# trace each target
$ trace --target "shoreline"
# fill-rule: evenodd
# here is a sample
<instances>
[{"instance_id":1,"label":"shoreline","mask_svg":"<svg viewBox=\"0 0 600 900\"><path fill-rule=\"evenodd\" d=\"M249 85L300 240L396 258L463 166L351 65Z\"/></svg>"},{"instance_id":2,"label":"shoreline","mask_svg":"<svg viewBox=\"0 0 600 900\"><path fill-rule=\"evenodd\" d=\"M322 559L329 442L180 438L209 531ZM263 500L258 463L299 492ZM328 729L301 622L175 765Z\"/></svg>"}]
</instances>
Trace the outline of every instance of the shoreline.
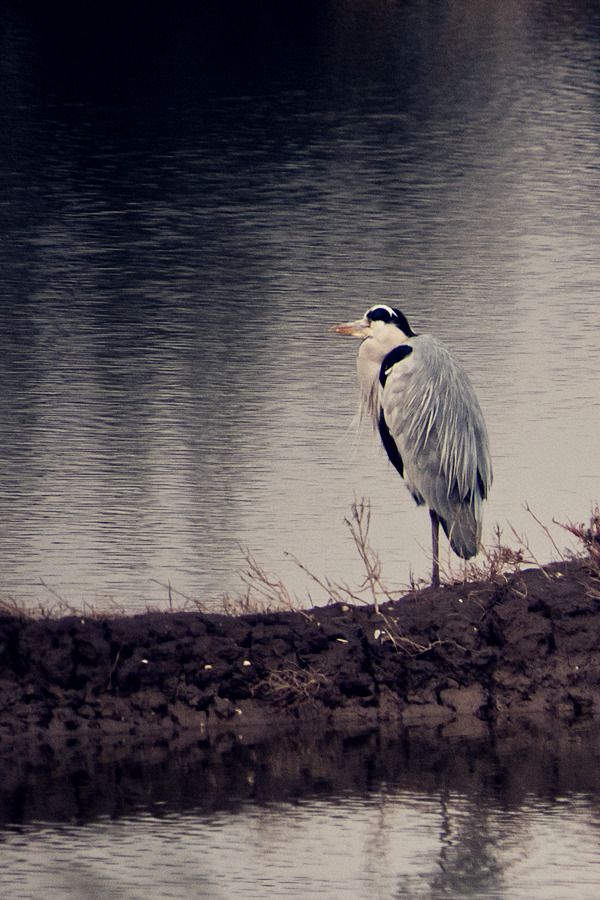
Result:
<instances>
[{"instance_id":1,"label":"shoreline","mask_svg":"<svg viewBox=\"0 0 600 900\"><path fill-rule=\"evenodd\" d=\"M161 741L210 742L226 734L249 741L294 729L332 729L354 734L387 724L401 729L437 729L444 735L484 736L492 729L512 729L533 721L571 726L600 719L600 581L585 561L577 560L524 570L494 581L429 588L382 605L378 615L372 607L338 604L306 610L232 616L194 612L151 612L130 616L68 616L57 619L30 619L5 613L0 616L0 744L5 754L24 752L41 759L67 746L73 752L99 740L123 746Z\"/></svg>"}]
</instances>

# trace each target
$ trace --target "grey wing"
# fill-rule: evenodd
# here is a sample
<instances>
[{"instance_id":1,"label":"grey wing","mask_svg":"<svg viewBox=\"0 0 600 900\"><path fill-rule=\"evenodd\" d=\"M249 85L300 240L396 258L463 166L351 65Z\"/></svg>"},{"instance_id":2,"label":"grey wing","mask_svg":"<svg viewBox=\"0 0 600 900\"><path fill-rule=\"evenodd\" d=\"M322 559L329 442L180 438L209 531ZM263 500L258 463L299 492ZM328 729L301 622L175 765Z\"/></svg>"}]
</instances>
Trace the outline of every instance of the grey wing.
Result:
<instances>
[{"instance_id":1,"label":"grey wing","mask_svg":"<svg viewBox=\"0 0 600 900\"><path fill-rule=\"evenodd\" d=\"M403 462L403 473L409 489L418 503L425 503L438 513L455 549L462 556L474 555L481 531L481 503L487 496L492 480L492 469L486 427L480 407L468 377L460 365L443 344L430 336L422 335L410 340L415 352L389 369L381 394L381 409L389 434Z\"/></svg>"}]
</instances>

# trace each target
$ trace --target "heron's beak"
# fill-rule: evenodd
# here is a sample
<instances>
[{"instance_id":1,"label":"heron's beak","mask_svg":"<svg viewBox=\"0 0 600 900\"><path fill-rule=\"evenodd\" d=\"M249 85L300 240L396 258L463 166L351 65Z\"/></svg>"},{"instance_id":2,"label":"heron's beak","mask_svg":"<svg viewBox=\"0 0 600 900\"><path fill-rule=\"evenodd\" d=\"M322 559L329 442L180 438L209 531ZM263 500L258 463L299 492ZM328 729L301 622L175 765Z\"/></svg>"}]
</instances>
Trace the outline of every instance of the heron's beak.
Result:
<instances>
[{"instance_id":1,"label":"heron's beak","mask_svg":"<svg viewBox=\"0 0 600 900\"><path fill-rule=\"evenodd\" d=\"M370 321L365 318L359 320L338 325L331 327L329 331L337 334L348 335L364 338L368 336L371 326Z\"/></svg>"}]
</instances>

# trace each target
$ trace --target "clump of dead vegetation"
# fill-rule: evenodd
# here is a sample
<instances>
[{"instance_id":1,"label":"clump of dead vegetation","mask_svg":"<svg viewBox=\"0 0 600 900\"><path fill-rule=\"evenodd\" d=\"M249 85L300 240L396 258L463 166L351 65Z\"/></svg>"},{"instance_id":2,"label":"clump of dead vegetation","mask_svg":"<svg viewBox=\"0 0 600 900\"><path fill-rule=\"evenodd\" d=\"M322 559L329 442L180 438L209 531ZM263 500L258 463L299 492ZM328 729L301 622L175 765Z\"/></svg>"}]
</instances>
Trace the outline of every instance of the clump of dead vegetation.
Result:
<instances>
[{"instance_id":1,"label":"clump of dead vegetation","mask_svg":"<svg viewBox=\"0 0 600 900\"><path fill-rule=\"evenodd\" d=\"M449 553L448 563L441 573L442 584L461 584L467 582L479 582L486 581L496 583L501 580L520 571L524 565L529 565L534 561L525 544L520 538L516 548L505 543L501 528L497 525L494 532L494 539L491 544L482 547L476 560L461 561L457 572L456 561Z\"/></svg>"},{"instance_id":2,"label":"clump of dead vegetation","mask_svg":"<svg viewBox=\"0 0 600 900\"><path fill-rule=\"evenodd\" d=\"M589 525L569 523L562 526L578 538L583 544L586 552L600 575L600 508L596 505L592 512Z\"/></svg>"},{"instance_id":3,"label":"clump of dead vegetation","mask_svg":"<svg viewBox=\"0 0 600 900\"><path fill-rule=\"evenodd\" d=\"M240 576L243 586L243 590L234 596L227 594L221 599L221 608L224 613L231 616L258 613L266 613L278 610L288 610L302 612L299 598L289 590L281 579L271 576L257 560L248 548L242 550L246 565Z\"/></svg>"},{"instance_id":4,"label":"clump of dead vegetation","mask_svg":"<svg viewBox=\"0 0 600 900\"><path fill-rule=\"evenodd\" d=\"M332 580L328 577L321 578L312 572L291 554L287 554L304 573L328 595L331 603L352 604L373 604L377 613L382 602L398 599L398 590L393 591L383 580L381 558L368 539L371 519L371 510L369 502L364 499L352 503L351 516L344 519L365 571L365 577L359 585L351 587L346 583Z\"/></svg>"},{"instance_id":5,"label":"clump of dead vegetation","mask_svg":"<svg viewBox=\"0 0 600 900\"><path fill-rule=\"evenodd\" d=\"M283 610L305 613L306 602L288 589L283 580L268 573L248 548L242 548L245 564L240 576L244 588L237 595L226 594L221 601L222 611L229 615L260 614ZM291 553L284 554L289 558L330 596L332 603L338 595L338 590L328 579L321 579L309 570ZM351 593L350 589L340 588L347 600ZM309 594L309 605L313 605Z\"/></svg>"},{"instance_id":6,"label":"clump of dead vegetation","mask_svg":"<svg viewBox=\"0 0 600 900\"><path fill-rule=\"evenodd\" d=\"M343 605L372 604L378 613L381 602L397 600L402 588L392 589L383 581L381 559L371 544L369 538L371 511L369 502L362 499L351 504L351 516L344 519L363 565L365 576L360 584L352 586L345 582L319 576L306 567L297 557L290 553L285 554L329 599L329 603L339 603ZM223 610L230 615L271 612L275 610L291 610L305 614L306 599L301 600L297 595L290 592L282 580L269 575L249 550L244 550L246 566L240 577L245 586L244 591L234 598L227 594L222 603ZM308 598L310 606L314 605L309 591Z\"/></svg>"},{"instance_id":7,"label":"clump of dead vegetation","mask_svg":"<svg viewBox=\"0 0 600 900\"><path fill-rule=\"evenodd\" d=\"M589 525L569 523L561 526L576 537L583 545L585 557L589 564L593 575L600 578L600 509L597 504L592 510Z\"/></svg>"},{"instance_id":8,"label":"clump of dead vegetation","mask_svg":"<svg viewBox=\"0 0 600 900\"><path fill-rule=\"evenodd\" d=\"M327 681L327 676L310 666L302 667L296 664L292 667L273 671L268 674L267 678L255 685L252 691L253 695L259 691L265 696L283 706L297 705L301 700L314 701L320 689Z\"/></svg>"},{"instance_id":9,"label":"clump of dead vegetation","mask_svg":"<svg viewBox=\"0 0 600 900\"><path fill-rule=\"evenodd\" d=\"M446 583L481 581L497 582L515 574L519 574L523 567L534 567L550 578L547 565L536 557L526 536L519 533L511 526L513 544L504 544L501 529L496 525L494 543L482 548L477 560L463 563L458 576L453 576L451 559L446 575ZM561 549L552 535L550 530L533 511L527 503L524 508L544 534L552 548L554 558L559 562L578 561L587 561L600 578L600 511L597 505L592 510L589 525L569 523L565 524L553 519L553 524L567 531L579 539L583 546L582 550L578 552L565 548Z\"/></svg>"}]
</instances>

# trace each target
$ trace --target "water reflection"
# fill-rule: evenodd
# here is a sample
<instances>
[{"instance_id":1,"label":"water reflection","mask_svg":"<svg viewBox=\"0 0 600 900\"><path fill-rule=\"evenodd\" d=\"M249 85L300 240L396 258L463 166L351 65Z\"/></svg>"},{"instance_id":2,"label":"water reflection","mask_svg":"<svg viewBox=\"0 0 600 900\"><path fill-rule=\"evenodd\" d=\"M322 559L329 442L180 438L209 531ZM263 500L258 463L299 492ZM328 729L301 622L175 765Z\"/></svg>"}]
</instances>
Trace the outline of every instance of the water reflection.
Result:
<instances>
[{"instance_id":1,"label":"water reflection","mask_svg":"<svg viewBox=\"0 0 600 900\"><path fill-rule=\"evenodd\" d=\"M383 730L359 736L289 734L272 742L165 746L76 748L32 767L32 748L18 758L6 757L1 790L0 877L8 896L29 896L40 890L62 890L66 896L108 896L118 888L120 896L137 897L148 891L165 896L309 896L313 891L322 896L440 897L592 897L600 884L596 850L598 822L598 736L593 732L497 736L492 740L442 739L439 734L415 733L401 736Z\"/></svg>"},{"instance_id":2,"label":"water reflection","mask_svg":"<svg viewBox=\"0 0 600 900\"><path fill-rule=\"evenodd\" d=\"M415 329L431 330L450 343L473 376L489 425L497 477L485 524L489 540L496 525L526 533L537 559L549 559L555 550L522 508L527 501L543 522L583 520L598 492L596 439L600 422L596 300L598 277L598 18L589 4L475 3L331 3L285 16L244 8L238 32L215 11L174 8L159 25L150 13L143 26L124 15L121 31L97 24L114 54L110 73L98 48L88 54L91 23L81 10L63 27L8 3L1 15L0 256L3 294L0 309L0 453L2 473L0 550L3 595L31 603L59 596L76 605L118 602L133 610L181 594L212 603L239 587L240 543L305 597L308 583L283 553L291 550L313 571L359 584L363 574L343 523L356 494L372 499L373 540L392 584L427 574L428 526L368 435L355 447L347 429L355 409L354 347L337 345L325 329L380 300L399 297ZM568 540L556 527L559 547Z\"/></svg>"}]
</instances>

